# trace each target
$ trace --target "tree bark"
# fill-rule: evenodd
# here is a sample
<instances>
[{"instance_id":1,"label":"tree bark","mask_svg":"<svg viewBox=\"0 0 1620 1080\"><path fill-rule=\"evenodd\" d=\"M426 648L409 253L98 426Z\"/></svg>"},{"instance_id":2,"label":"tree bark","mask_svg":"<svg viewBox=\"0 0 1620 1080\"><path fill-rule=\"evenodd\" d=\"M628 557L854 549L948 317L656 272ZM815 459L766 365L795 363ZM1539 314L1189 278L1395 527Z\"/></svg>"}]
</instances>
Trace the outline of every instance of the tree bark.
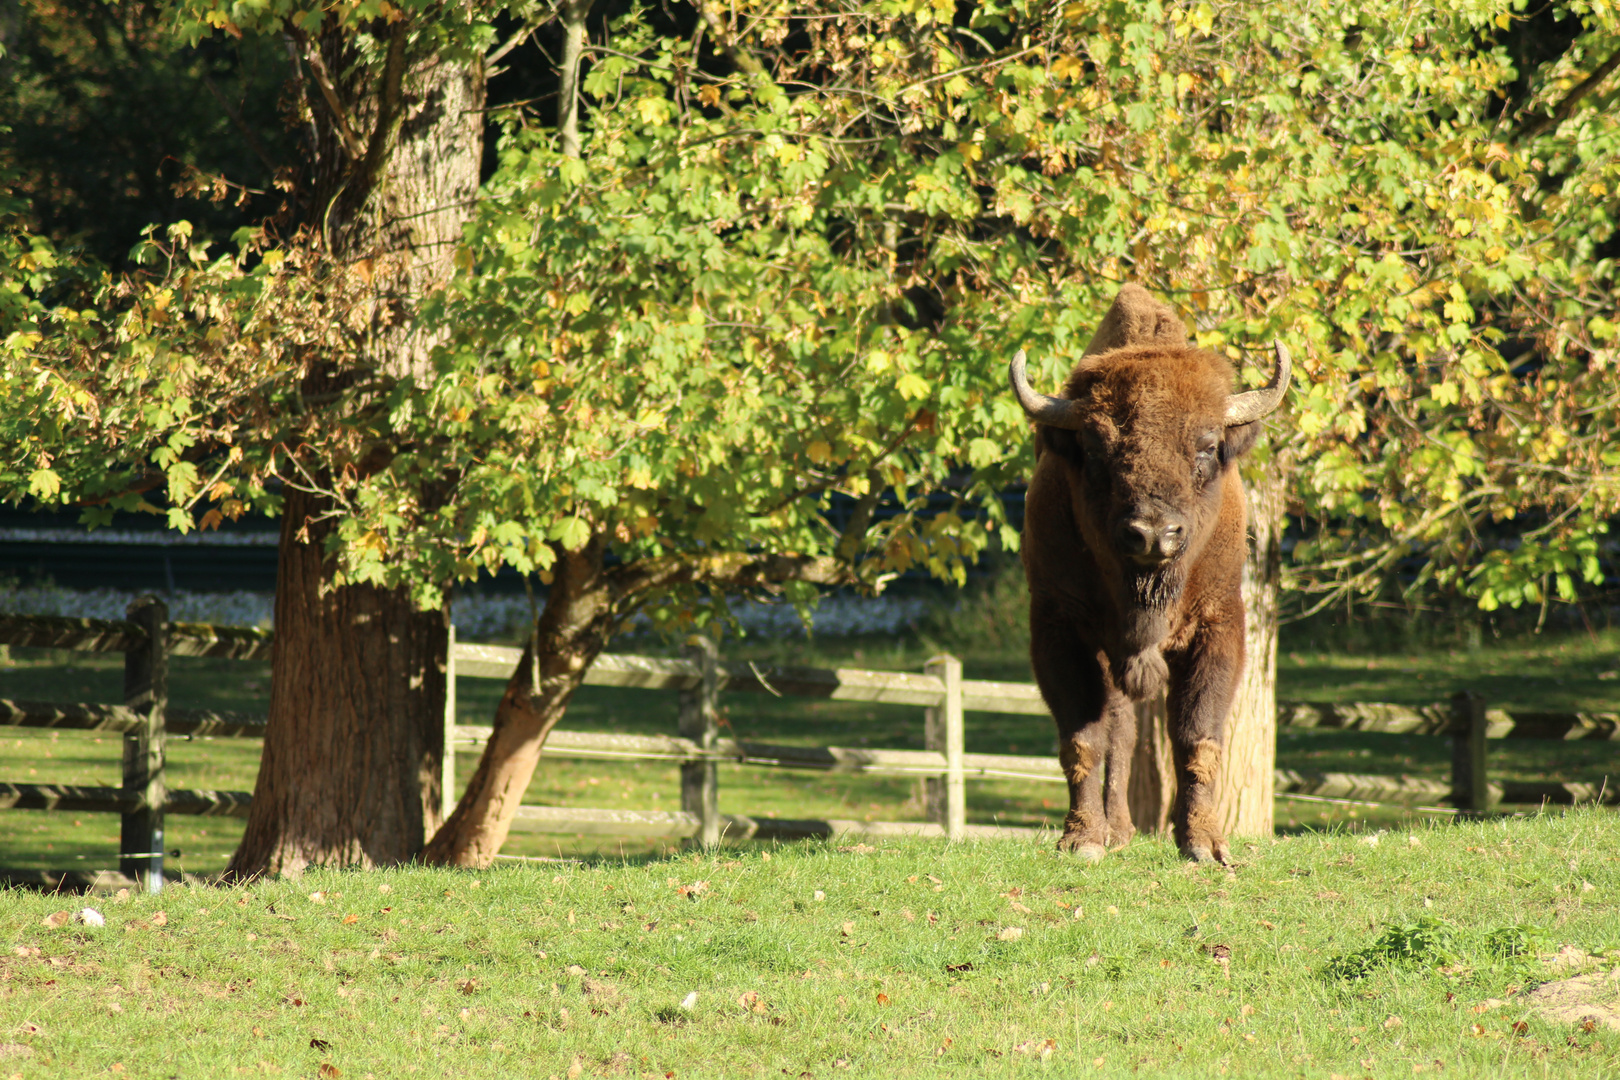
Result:
<instances>
[{"instance_id":1,"label":"tree bark","mask_svg":"<svg viewBox=\"0 0 1620 1080\"><path fill-rule=\"evenodd\" d=\"M1150 699L1136 704L1137 738L1127 796L1133 825L1140 834L1167 835L1176 791L1176 779L1167 724L1167 699L1163 690Z\"/></svg>"},{"instance_id":2,"label":"tree bark","mask_svg":"<svg viewBox=\"0 0 1620 1080\"><path fill-rule=\"evenodd\" d=\"M555 576L544 610L497 709L492 733L475 772L454 811L421 855L425 863L477 867L487 867L498 854L539 761L545 738L563 716L588 667L607 645L613 629L613 591L603 577L601 538L594 538L582 551L565 556Z\"/></svg>"},{"instance_id":3,"label":"tree bark","mask_svg":"<svg viewBox=\"0 0 1620 1080\"><path fill-rule=\"evenodd\" d=\"M298 872L307 865L391 865L414 859L441 822L440 795L448 611L417 612L406 589L335 584L336 563L324 552L336 502L322 488L338 470L376 468L364 462L310 462L308 476L288 485L282 519L269 725L246 833L226 872L236 877ZM361 364L397 379L430 379L433 339L416 329L415 303L450 277L455 251L480 183L484 86L481 66L407 53L408 25L394 25L382 70L356 61L354 38L339 33L303 45L315 134L310 226L333 262L371 282L372 326ZM336 389L346 378L335 358L315 357L305 391Z\"/></svg>"},{"instance_id":4,"label":"tree bark","mask_svg":"<svg viewBox=\"0 0 1620 1080\"><path fill-rule=\"evenodd\" d=\"M447 621L444 611L417 612L405 591L363 586L330 587L332 565L322 546L331 522L311 526L305 539L298 535L319 499L296 491L288 497L282 518L269 719L247 830L226 872L228 877L299 873L307 865L391 866L414 858L439 816L439 761L442 755Z\"/></svg>"},{"instance_id":5,"label":"tree bark","mask_svg":"<svg viewBox=\"0 0 1620 1080\"><path fill-rule=\"evenodd\" d=\"M1217 811L1227 836L1269 836L1274 828L1274 777L1276 742L1276 666L1282 535L1285 524L1285 500L1289 469L1282 453L1273 453L1262 467L1254 468L1246 479L1250 547L1244 570L1243 592L1246 618L1245 639L1246 664L1228 720L1226 749L1221 763Z\"/></svg>"}]
</instances>

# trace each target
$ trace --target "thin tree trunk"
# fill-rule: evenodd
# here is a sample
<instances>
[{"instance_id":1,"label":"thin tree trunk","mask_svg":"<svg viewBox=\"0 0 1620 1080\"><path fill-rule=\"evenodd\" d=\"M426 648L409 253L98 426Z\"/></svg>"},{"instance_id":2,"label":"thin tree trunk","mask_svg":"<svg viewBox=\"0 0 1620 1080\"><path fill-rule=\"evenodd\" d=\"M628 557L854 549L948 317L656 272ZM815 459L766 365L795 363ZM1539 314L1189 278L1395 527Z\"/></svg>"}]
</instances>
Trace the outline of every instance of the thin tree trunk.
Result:
<instances>
[{"instance_id":1,"label":"thin tree trunk","mask_svg":"<svg viewBox=\"0 0 1620 1080\"><path fill-rule=\"evenodd\" d=\"M605 648L612 630L612 592L602 578L602 542L594 538L581 552L565 556L552 585L543 613L496 711L493 730L476 770L453 813L422 853L424 863L474 867L488 867L501 849L537 766L546 737L563 716L588 667Z\"/></svg>"},{"instance_id":2,"label":"thin tree trunk","mask_svg":"<svg viewBox=\"0 0 1620 1080\"><path fill-rule=\"evenodd\" d=\"M322 544L333 527L331 496L289 488L283 512L269 726L248 825L227 872L238 877L297 872L309 864L386 866L416 858L439 823L448 610L418 612L405 589L334 584L336 567ZM340 73L330 96L309 92L317 138L311 204L328 256L373 284L375 306L368 365L395 378L430 379L432 339L416 330L415 303L450 276L454 250L473 207L480 180L484 88L481 65L406 55L408 28L400 25L389 42L390 62L381 74L354 62L348 38L333 36L311 54L323 73ZM342 384L333 364L316 356L305 391L327 391Z\"/></svg>"},{"instance_id":3,"label":"thin tree trunk","mask_svg":"<svg viewBox=\"0 0 1620 1080\"><path fill-rule=\"evenodd\" d=\"M580 69L586 37L586 22L593 0L566 0L561 11L565 33L564 52L560 75L557 111L557 125L560 137L560 152L569 157L576 158L580 157L580 142L578 125L578 106Z\"/></svg>"},{"instance_id":4,"label":"thin tree trunk","mask_svg":"<svg viewBox=\"0 0 1620 1080\"><path fill-rule=\"evenodd\" d=\"M331 523L311 527L306 540L297 536L317 498L296 492L289 495L282 519L269 721L247 829L226 873L234 877L297 873L309 865L391 866L414 858L438 817L438 763L442 753L447 623L444 611L417 612L404 591L363 586L329 587L331 567L322 545Z\"/></svg>"},{"instance_id":5,"label":"thin tree trunk","mask_svg":"<svg viewBox=\"0 0 1620 1080\"><path fill-rule=\"evenodd\" d=\"M1167 698L1162 690L1150 699L1136 704L1137 738L1127 796L1133 824L1139 833L1162 836L1168 833L1176 789L1176 779L1167 724Z\"/></svg>"},{"instance_id":6,"label":"thin tree trunk","mask_svg":"<svg viewBox=\"0 0 1620 1080\"><path fill-rule=\"evenodd\" d=\"M1256 468L1246 480L1250 548L1244 571L1243 593L1246 612L1245 667L1228 721L1226 746L1217 787L1217 812L1227 836L1268 836L1274 830L1274 776L1276 741L1275 687L1282 535L1285 523L1285 495L1289 470L1282 454L1273 454L1263 468Z\"/></svg>"}]
</instances>

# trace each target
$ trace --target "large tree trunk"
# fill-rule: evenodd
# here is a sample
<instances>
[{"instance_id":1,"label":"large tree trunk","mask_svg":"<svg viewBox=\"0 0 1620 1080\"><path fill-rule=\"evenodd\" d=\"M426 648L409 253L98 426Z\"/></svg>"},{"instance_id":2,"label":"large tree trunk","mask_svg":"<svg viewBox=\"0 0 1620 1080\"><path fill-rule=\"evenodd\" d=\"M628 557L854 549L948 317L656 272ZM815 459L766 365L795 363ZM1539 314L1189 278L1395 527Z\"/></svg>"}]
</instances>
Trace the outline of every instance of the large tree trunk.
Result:
<instances>
[{"instance_id":1,"label":"large tree trunk","mask_svg":"<svg viewBox=\"0 0 1620 1080\"><path fill-rule=\"evenodd\" d=\"M269 722L247 829L226 873L235 877L298 872L309 864L376 866L399 864L415 857L438 818L438 765L442 753L447 625L443 611L417 612L404 591L363 586L329 587L331 566L321 544L332 523L311 526L307 540L297 535L318 499L294 492L284 510L279 560Z\"/></svg>"},{"instance_id":2,"label":"large tree trunk","mask_svg":"<svg viewBox=\"0 0 1620 1080\"><path fill-rule=\"evenodd\" d=\"M1247 477L1249 552L1244 571L1243 591L1246 617L1245 667L1228 721L1226 747L1217 784L1219 819L1227 836L1269 836L1274 830L1274 776L1276 741L1276 703L1275 690L1282 532L1285 524L1285 495L1289 469L1279 453Z\"/></svg>"},{"instance_id":3,"label":"large tree trunk","mask_svg":"<svg viewBox=\"0 0 1620 1080\"><path fill-rule=\"evenodd\" d=\"M581 552L565 556L552 585L543 613L496 711L493 730L477 768L450 818L433 838L421 857L425 863L474 867L489 866L501 849L537 765L546 736L562 718L587 669L610 640L613 618L612 591L602 579L602 541L594 538Z\"/></svg>"},{"instance_id":4,"label":"large tree trunk","mask_svg":"<svg viewBox=\"0 0 1620 1080\"><path fill-rule=\"evenodd\" d=\"M1274 773L1276 730L1275 681L1282 535L1288 470L1281 455L1274 455L1245 482L1248 506L1249 549L1244 569L1243 590L1246 618L1245 665L1227 722L1227 738L1217 788L1217 812L1226 836L1270 835L1274 826ZM1176 791L1164 693L1137 705L1138 735L1128 795L1133 823L1140 833L1166 834Z\"/></svg>"},{"instance_id":5,"label":"large tree trunk","mask_svg":"<svg viewBox=\"0 0 1620 1080\"><path fill-rule=\"evenodd\" d=\"M246 834L227 871L235 876L297 872L308 864L391 865L414 859L440 823L439 768L442 756L448 613L416 611L406 590L334 584L336 565L323 551L333 505L330 495L289 487L282 522L269 726ZM406 55L408 26L397 24L398 55L382 73L355 62L351 39L333 35L309 54L309 82L340 72L331 97L306 85L315 131L311 216L330 258L369 280L374 291L373 327L363 364L395 378L430 378L429 358L435 341L415 329L414 304L450 276L453 255L480 183L484 89L481 65ZM354 376L317 356L305 392L332 390ZM387 465L392 447L371 447L349 466L362 472ZM317 487L331 474L315 472Z\"/></svg>"}]
</instances>

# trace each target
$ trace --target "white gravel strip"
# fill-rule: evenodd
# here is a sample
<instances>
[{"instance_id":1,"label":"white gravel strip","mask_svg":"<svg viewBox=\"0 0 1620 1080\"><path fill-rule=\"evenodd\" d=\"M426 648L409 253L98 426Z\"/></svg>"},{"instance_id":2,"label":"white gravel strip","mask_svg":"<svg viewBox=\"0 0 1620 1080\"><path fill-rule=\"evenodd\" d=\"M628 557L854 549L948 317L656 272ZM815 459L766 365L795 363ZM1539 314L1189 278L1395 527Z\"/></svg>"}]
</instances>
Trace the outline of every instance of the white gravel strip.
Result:
<instances>
[{"instance_id":1,"label":"white gravel strip","mask_svg":"<svg viewBox=\"0 0 1620 1080\"><path fill-rule=\"evenodd\" d=\"M814 633L823 636L899 633L929 615L929 602L917 597L832 595L823 599L813 616ZM0 589L0 613L120 619L138 592L114 589L77 590L45 586ZM173 621L268 627L273 623L273 594L256 592L176 592L166 597ZM465 640L518 637L525 633L531 610L524 595L471 593L454 598L451 614L459 637ZM804 637L804 623L791 604L745 600L733 604L733 613L748 634L766 638Z\"/></svg>"}]
</instances>

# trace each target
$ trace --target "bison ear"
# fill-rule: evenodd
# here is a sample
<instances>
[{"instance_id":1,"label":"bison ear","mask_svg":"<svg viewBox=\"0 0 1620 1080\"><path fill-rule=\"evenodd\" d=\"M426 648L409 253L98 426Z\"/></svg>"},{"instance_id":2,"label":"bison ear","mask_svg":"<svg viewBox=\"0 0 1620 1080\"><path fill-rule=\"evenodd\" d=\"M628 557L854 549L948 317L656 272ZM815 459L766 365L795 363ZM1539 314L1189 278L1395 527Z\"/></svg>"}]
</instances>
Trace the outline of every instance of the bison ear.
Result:
<instances>
[{"instance_id":1,"label":"bison ear","mask_svg":"<svg viewBox=\"0 0 1620 1080\"><path fill-rule=\"evenodd\" d=\"M1257 420L1250 423L1226 427L1221 452L1223 463L1234 461L1248 452L1254 445L1263 431L1263 421Z\"/></svg>"},{"instance_id":2,"label":"bison ear","mask_svg":"<svg viewBox=\"0 0 1620 1080\"><path fill-rule=\"evenodd\" d=\"M1053 453L1077 466L1083 466L1083 453L1080 440L1073 430L1038 424L1036 428L1037 436L1037 457L1044 450Z\"/></svg>"}]
</instances>

